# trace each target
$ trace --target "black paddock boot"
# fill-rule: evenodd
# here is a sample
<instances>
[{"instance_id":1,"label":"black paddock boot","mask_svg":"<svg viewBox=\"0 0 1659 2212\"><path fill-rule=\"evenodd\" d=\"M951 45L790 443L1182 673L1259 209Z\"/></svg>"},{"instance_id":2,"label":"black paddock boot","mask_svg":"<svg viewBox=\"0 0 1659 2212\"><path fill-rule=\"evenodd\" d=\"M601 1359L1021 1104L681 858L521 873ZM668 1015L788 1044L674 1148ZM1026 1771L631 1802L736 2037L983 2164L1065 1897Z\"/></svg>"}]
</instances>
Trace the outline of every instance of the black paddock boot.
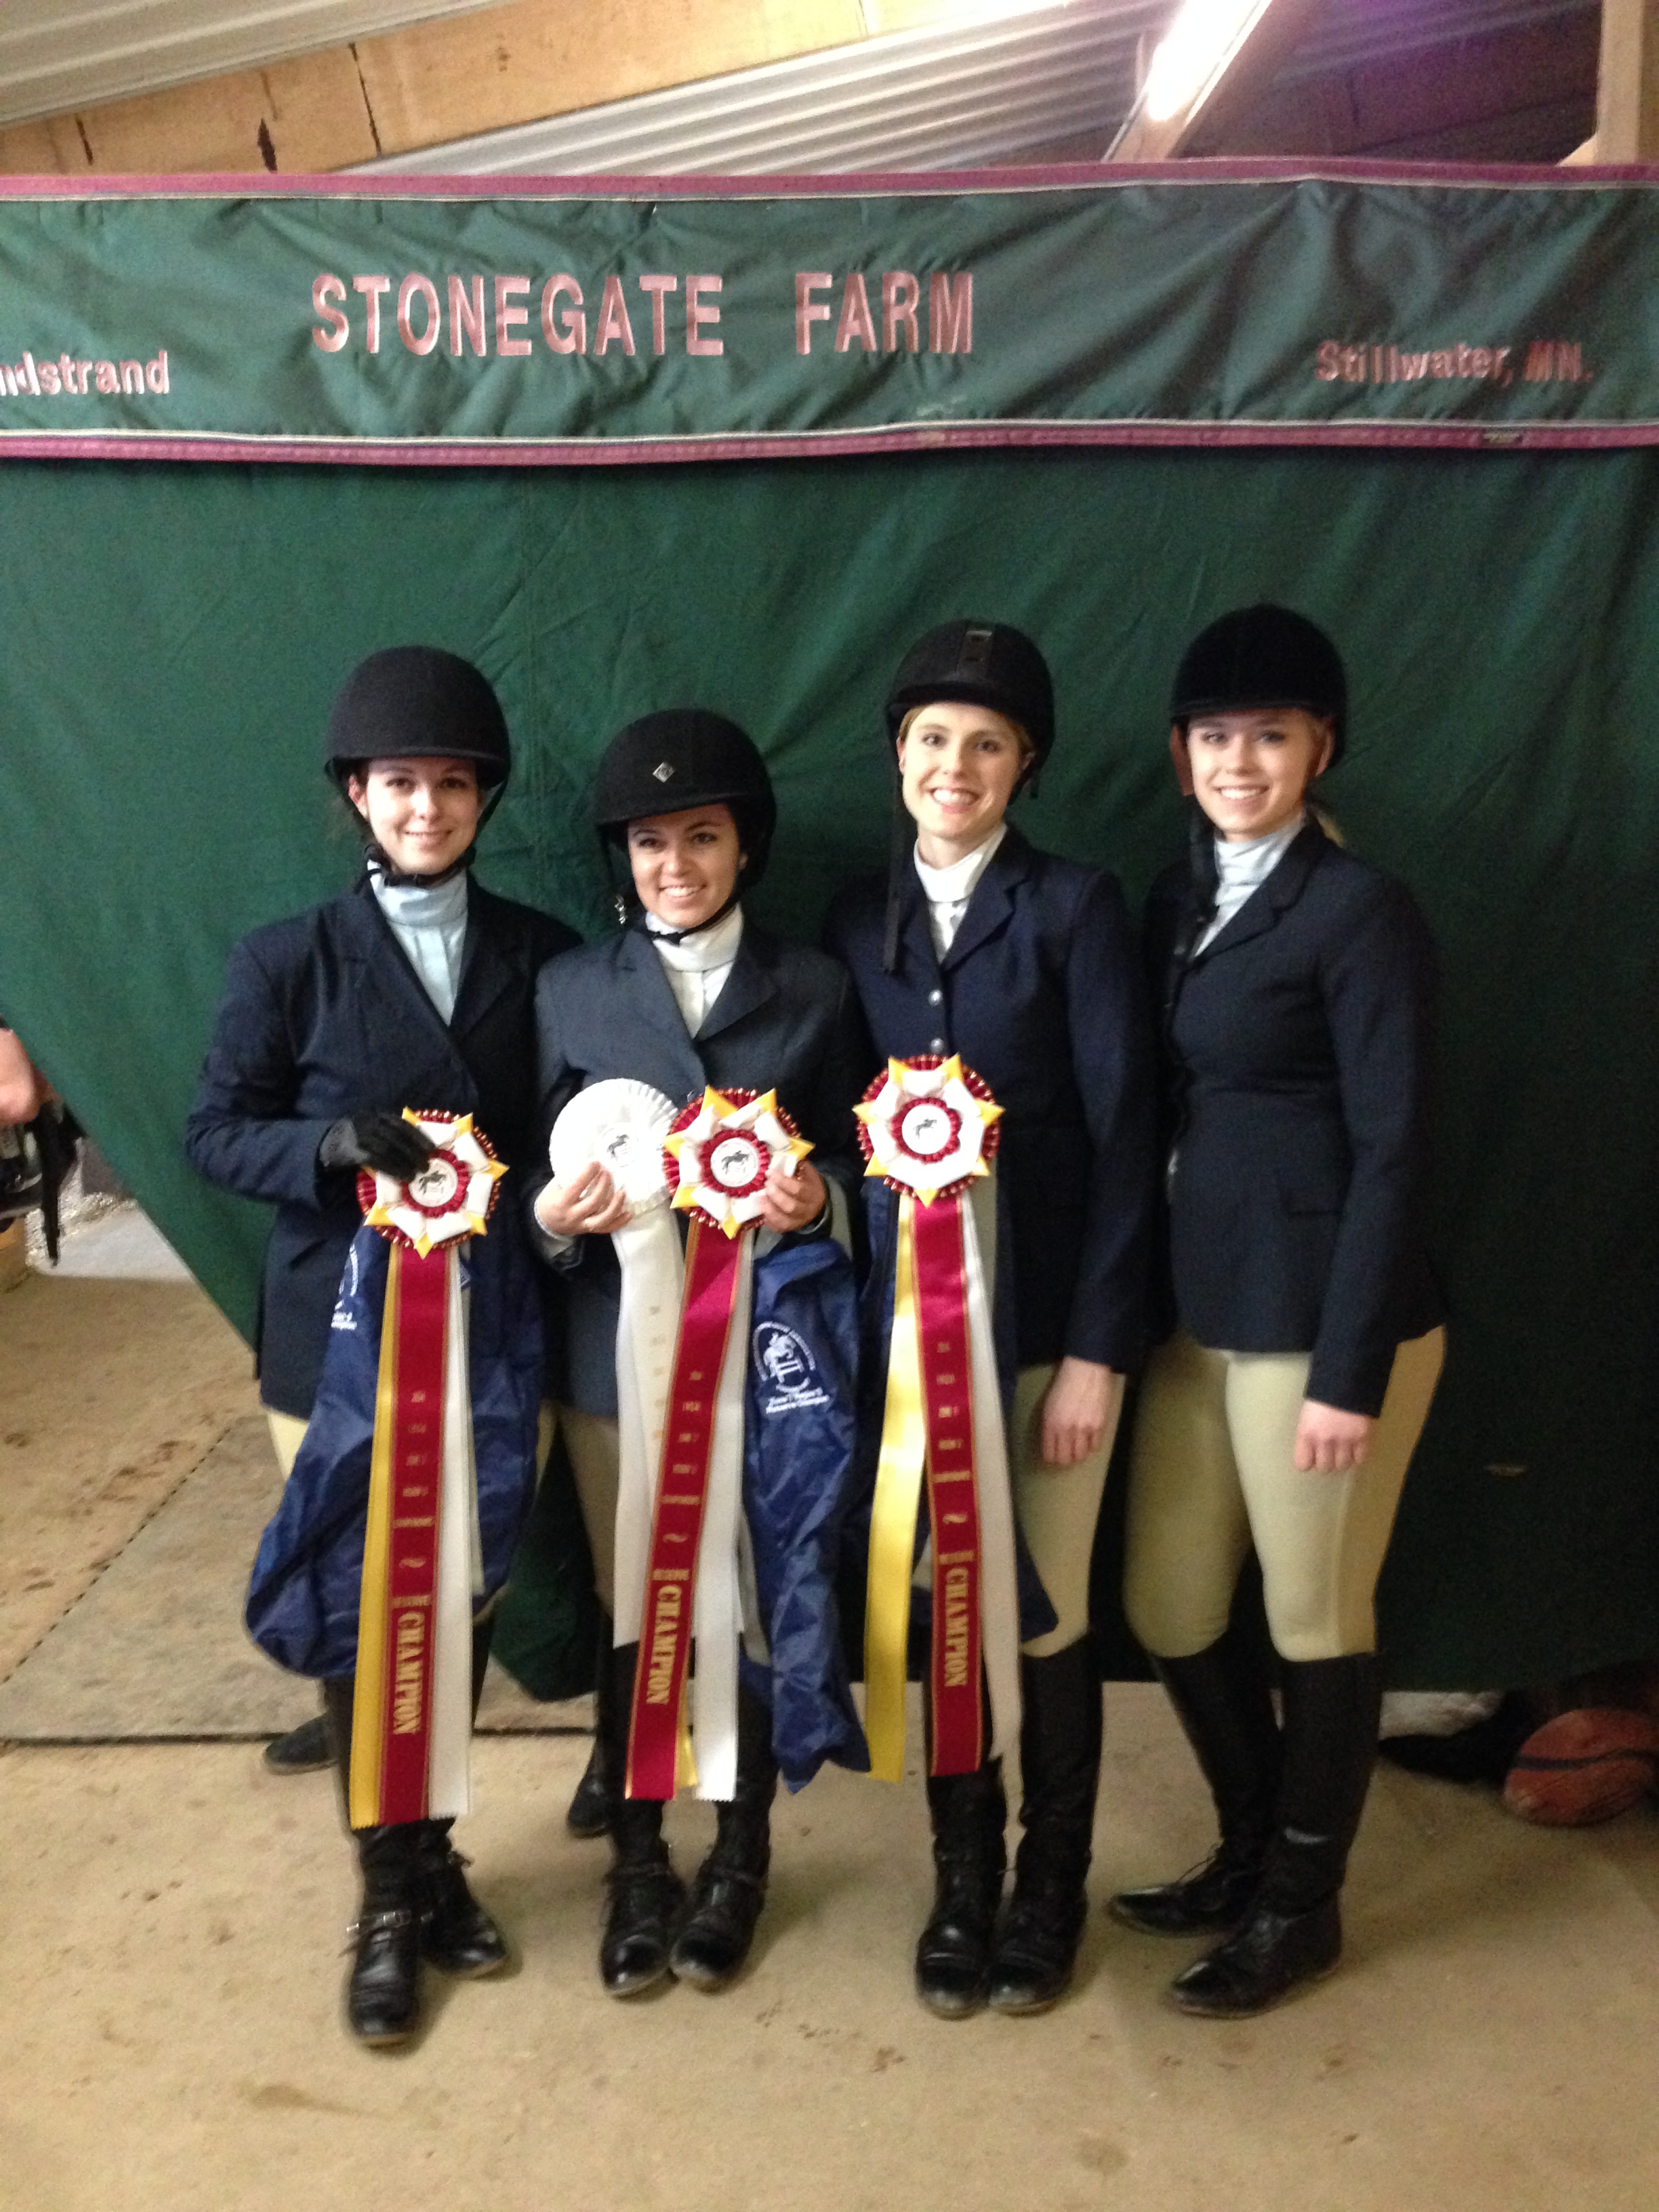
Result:
<instances>
[{"instance_id":1,"label":"black paddock boot","mask_svg":"<svg viewBox=\"0 0 1659 2212\"><path fill-rule=\"evenodd\" d=\"M629 1799L623 1793L633 1687L639 1647L636 1643L612 1651L611 1694L606 1717L608 1753L619 1785L611 1830L613 1859L607 1880L609 1902L599 1954L600 1976L608 1994L630 1997L660 1980L670 1972L670 1954L684 1897L684 1886L672 1869L662 1832L663 1807L658 1801Z\"/></svg>"},{"instance_id":2,"label":"black paddock boot","mask_svg":"<svg viewBox=\"0 0 1659 2212\"><path fill-rule=\"evenodd\" d=\"M1175 2002L1184 2011L1207 2017L1237 2018L1257 2014L1334 1970L1341 1954L1340 1896L1349 1850L1359 1823L1375 1758L1381 1681L1373 1654L1284 1666L1284 1771L1275 1830L1252 1910L1236 1933L1177 1977L1170 1990Z\"/></svg>"},{"instance_id":3,"label":"black paddock boot","mask_svg":"<svg viewBox=\"0 0 1659 2212\"><path fill-rule=\"evenodd\" d=\"M286 1776L325 1770L335 1764L334 1748L325 1714L320 1714L267 1742L263 1753L263 1764L274 1774Z\"/></svg>"},{"instance_id":4,"label":"black paddock boot","mask_svg":"<svg viewBox=\"0 0 1659 2212\"><path fill-rule=\"evenodd\" d=\"M689 1912L672 1948L671 1962L674 1974L705 1992L720 1990L736 1977L747 1958L765 1897L769 1862L769 1815L779 1775L771 1745L772 1717L769 1707L747 1687L739 1684L737 1778L734 1799L718 1807L716 1838L693 1884Z\"/></svg>"},{"instance_id":5,"label":"black paddock boot","mask_svg":"<svg viewBox=\"0 0 1659 2212\"><path fill-rule=\"evenodd\" d=\"M346 2014L352 2033L365 2044L381 2046L404 2042L416 2030L420 2017L419 1972L424 1904L423 1881L418 1858L422 1823L405 1823L355 1831L363 1887L360 1912L348 1932L352 1946L352 1964L346 1986Z\"/></svg>"},{"instance_id":6,"label":"black paddock boot","mask_svg":"<svg viewBox=\"0 0 1659 2212\"><path fill-rule=\"evenodd\" d=\"M424 1823L404 1823L350 1830L362 1874L362 1893L359 1912L346 1931L353 1959L345 1989L345 2014L353 2036L370 2045L393 2045L409 2039L420 2023L419 1968L427 1895L419 1857ZM326 1679L322 1685L325 1714L335 1751L348 1829L354 1677Z\"/></svg>"},{"instance_id":7,"label":"black paddock boot","mask_svg":"<svg viewBox=\"0 0 1659 2212\"><path fill-rule=\"evenodd\" d=\"M605 1711L614 1686L611 1662L613 1625L611 1616L602 1613L596 1672L596 1702L594 1736L588 1762L573 1795L566 1815L566 1825L574 1836L592 1840L610 1832L621 1785L611 1769Z\"/></svg>"},{"instance_id":8,"label":"black paddock boot","mask_svg":"<svg viewBox=\"0 0 1659 2212\"><path fill-rule=\"evenodd\" d=\"M933 1907L917 1943L915 1970L917 1994L931 2011L945 2019L964 2018L978 2009L988 1996L993 1941L1006 1864L1006 1806L1000 1760L989 1760L974 1773L927 1778L927 1790L933 1830L936 1881Z\"/></svg>"},{"instance_id":9,"label":"black paddock boot","mask_svg":"<svg viewBox=\"0 0 1659 2212\"><path fill-rule=\"evenodd\" d=\"M1058 1653L1042 1658L1022 1656L1022 1838L1016 1857L1015 1883L1008 1915L995 1947L989 1972L988 2002L994 2009L1011 2015L1040 2013L1050 2008L1069 1986L1087 1913L1085 1880L1089 1869L1103 1737L1102 1684L1091 1639L1086 1637Z\"/></svg>"},{"instance_id":10,"label":"black paddock boot","mask_svg":"<svg viewBox=\"0 0 1659 2212\"><path fill-rule=\"evenodd\" d=\"M422 1886L422 1919L420 1933L421 1957L446 1973L462 1978L483 1978L507 1964L509 1949L497 1923L471 1893L464 1870L469 1862L451 1845L449 1820L434 1820L414 1824L419 1832L416 1852Z\"/></svg>"},{"instance_id":11,"label":"black paddock boot","mask_svg":"<svg viewBox=\"0 0 1659 2212\"><path fill-rule=\"evenodd\" d=\"M1219 1845L1202 1864L1172 1882L1118 1893L1108 1907L1119 1920L1143 1932L1179 1936L1230 1931L1246 1917L1256 1893L1273 1831L1282 1761L1281 1740L1261 1656L1230 1632L1207 1649L1188 1657L1152 1660L1216 1803L1220 1834Z\"/></svg>"}]
</instances>

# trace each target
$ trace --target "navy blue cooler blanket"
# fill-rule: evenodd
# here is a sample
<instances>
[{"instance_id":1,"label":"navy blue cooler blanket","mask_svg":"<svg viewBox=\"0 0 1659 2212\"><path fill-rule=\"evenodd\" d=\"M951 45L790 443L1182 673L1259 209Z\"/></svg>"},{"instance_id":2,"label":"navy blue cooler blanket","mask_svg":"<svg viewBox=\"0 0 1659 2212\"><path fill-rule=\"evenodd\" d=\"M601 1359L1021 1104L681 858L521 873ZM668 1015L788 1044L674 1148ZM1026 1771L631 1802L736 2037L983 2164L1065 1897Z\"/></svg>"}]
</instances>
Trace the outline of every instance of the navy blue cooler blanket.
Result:
<instances>
[{"instance_id":1,"label":"navy blue cooler blanket","mask_svg":"<svg viewBox=\"0 0 1659 2212\"><path fill-rule=\"evenodd\" d=\"M367 1225L357 1232L348 1254L313 1413L280 1505L264 1533L254 1563L246 1609L246 1626L254 1643L277 1663L295 1673L318 1678L338 1678L354 1672L384 1301L390 1246ZM459 1262L467 1310L473 1437L485 1605L503 1585L535 1488L538 1418L543 1370L542 1318L534 1260L508 1219L499 1217L489 1235L469 1239Z\"/></svg>"},{"instance_id":2,"label":"navy blue cooler blanket","mask_svg":"<svg viewBox=\"0 0 1659 2212\"><path fill-rule=\"evenodd\" d=\"M772 1708L774 1751L790 1790L805 1787L826 1759L858 1771L868 1771L868 1751L851 1696L836 1599L836 1567L857 1444L858 1316L852 1266L840 1246L827 1239L781 1244L756 1261L745 1415L744 1502L770 1666L757 1665L745 1650L740 1663L743 1680Z\"/></svg>"}]
</instances>

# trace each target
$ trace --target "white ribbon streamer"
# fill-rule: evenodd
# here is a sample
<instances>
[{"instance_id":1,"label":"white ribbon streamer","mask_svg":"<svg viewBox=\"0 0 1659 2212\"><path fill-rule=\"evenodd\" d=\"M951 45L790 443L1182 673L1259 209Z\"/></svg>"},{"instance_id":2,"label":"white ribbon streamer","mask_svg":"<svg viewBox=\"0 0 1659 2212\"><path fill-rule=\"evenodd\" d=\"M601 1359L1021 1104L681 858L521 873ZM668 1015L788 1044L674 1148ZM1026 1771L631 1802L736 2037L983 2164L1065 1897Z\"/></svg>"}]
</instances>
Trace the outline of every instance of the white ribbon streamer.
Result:
<instances>
[{"instance_id":1,"label":"white ribbon streamer","mask_svg":"<svg viewBox=\"0 0 1659 2212\"><path fill-rule=\"evenodd\" d=\"M483 1589L471 1395L467 1304L460 1286L460 1261L458 1255L448 1261L445 1379L441 1429L441 1505L434 1634L431 1736L428 1749L428 1815L435 1819L463 1815L471 1809L470 1755L472 1732L471 1652L474 1595Z\"/></svg>"}]
</instances>

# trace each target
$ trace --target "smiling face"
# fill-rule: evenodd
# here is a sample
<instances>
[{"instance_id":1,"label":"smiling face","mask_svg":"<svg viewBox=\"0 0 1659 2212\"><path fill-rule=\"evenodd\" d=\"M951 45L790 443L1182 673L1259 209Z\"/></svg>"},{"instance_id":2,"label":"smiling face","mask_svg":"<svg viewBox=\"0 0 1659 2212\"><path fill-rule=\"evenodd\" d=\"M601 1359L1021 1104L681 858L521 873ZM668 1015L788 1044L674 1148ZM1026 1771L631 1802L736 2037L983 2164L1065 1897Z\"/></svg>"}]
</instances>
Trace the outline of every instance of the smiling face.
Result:
<instances>
[{"instance_id":1,"label":"smiling face","mask_svg":"<svg viewBox=\"0 0 1659 2212\"><path fill-rule=\"evenodd\" d=\"M733 817L725 804L718 804L631 821L627 827L627 850L635 891L645 908L672 931L694 930L716 916L731 899L744 859Z\"/></svg>"},{"instance_id":2,"label":"smiling face","mask_svg":"<svg viewBox=\"0 0 1659 2212\"><path fill-rule=\"evenodd\" d=\"M919 708L908 720L898 745L903 805L916 823L921 858L930 866L944 866L976 849L1000 823L1031 748L1017 725L988 708L971 703L941 702Z\"/></svg>"},{"instance_id":3,"label":"smiling face","mask_svg":"<svg viewBox=\"0 0 1659 2212\"><path fill-rule=\"evenodd\" d=\"M445 871L465 854L477 834L482 799L474 763L457 758L386 758L369 760L362 773L348 778L347 795L368 825L374 839L398 870L410 875L434 875Z\"/></svg>"},{"instance_id":4,"label":"smiling face","mask_svg":"<svg viewBox=\"0 0 1659 2212\"><path fill-rule=\"evenodd\" d=\"M1252 708L1193 716L1183 736L1178 724L1171 732L1171 752L1183 793L1194 797L1219 836L1227 842L1247 842L1271 835L1293 821L1302 809L1309 785L1328 763L1333 740L1333 722L1299 708Z\"/></svg>"}]
</instances>

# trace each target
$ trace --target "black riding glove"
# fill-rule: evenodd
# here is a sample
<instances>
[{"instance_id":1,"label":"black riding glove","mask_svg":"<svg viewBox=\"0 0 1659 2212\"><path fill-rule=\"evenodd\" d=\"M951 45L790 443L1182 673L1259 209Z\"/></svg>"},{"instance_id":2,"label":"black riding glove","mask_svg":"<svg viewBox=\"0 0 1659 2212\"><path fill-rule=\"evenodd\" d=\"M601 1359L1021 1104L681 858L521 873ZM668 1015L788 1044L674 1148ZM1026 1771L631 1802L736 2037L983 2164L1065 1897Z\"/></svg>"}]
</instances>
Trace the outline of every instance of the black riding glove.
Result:
<instances>
[{"instance_id":1,"label":"black riding glove","mask_svg":"<svg viewBox=\"0 0 1659 2212\"><path fill-rule=\"evenodd\" d=\"M416 1175L435 1146L425 1133L400 1116L380 1109L337 1121L325 1133L319 1147L318 1160L325 1170L374 1169L405 1181Z\"/></svg>"}]
</instances>

